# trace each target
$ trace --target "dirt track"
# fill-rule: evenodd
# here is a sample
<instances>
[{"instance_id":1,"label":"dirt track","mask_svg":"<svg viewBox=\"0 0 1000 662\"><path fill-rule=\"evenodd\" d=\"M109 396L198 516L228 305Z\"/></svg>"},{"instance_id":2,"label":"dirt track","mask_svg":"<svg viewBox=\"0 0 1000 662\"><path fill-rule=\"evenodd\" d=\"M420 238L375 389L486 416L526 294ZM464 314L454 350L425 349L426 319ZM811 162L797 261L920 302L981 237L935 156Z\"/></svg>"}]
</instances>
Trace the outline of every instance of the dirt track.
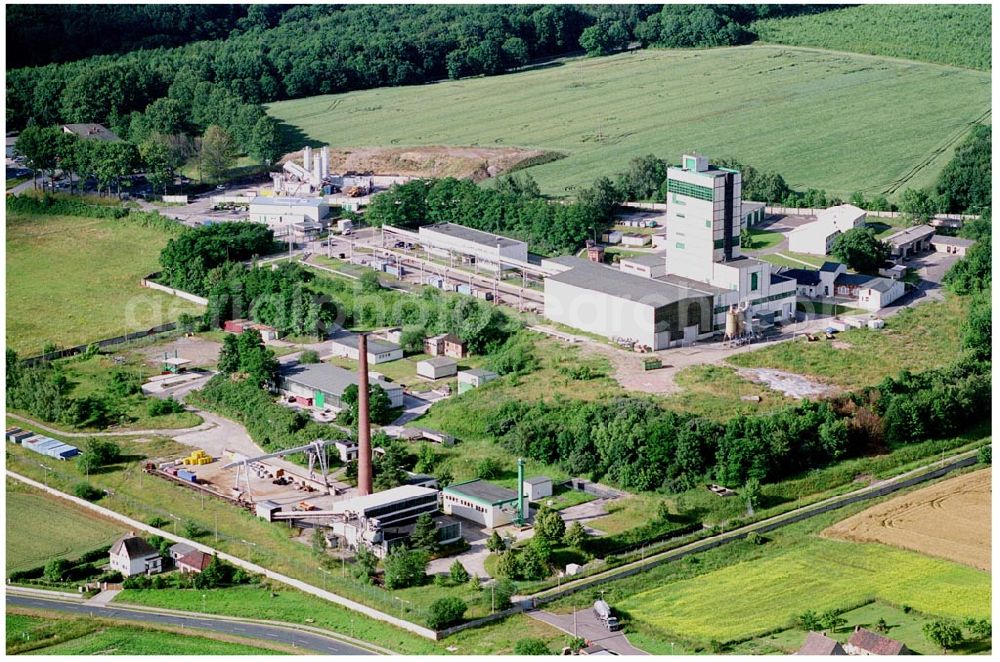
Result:
<instances>
[{"instance_id":1,"label":"dirt track","mask_svg":"<svg viewBox=\"0 0 1000 662\"><path fill-rule=\"evenodd\" d=\"M926 488L889 500L842 521L825 530L822 535L857 542L878 542L943 558L991 572L991 468L945 480Z\"/></svg>"}]
</instances>

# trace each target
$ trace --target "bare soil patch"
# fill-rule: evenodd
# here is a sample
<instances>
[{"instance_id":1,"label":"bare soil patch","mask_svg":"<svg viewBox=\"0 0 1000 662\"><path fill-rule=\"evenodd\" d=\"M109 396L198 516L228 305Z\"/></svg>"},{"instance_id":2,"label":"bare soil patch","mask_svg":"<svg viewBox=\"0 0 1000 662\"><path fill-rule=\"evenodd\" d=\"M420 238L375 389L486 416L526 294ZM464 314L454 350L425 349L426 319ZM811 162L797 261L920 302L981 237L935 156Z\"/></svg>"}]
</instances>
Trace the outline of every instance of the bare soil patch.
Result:
<instances>
[{"instance_id":1,"label":"bare soil patch","mask_svg":"<svg viewBox=\"0 0 1000 662\"><path fill-rule=\"evenodd\" d=\"M411 146L407 147L374 147L330 148L330 166L333 173L353 172L416 177L447 177L466 178L478 181L497 176L518 166L535 165L562 158L558 153L512 147L493 148L450 146ZM281 163L290 160L300 161L303 154L299 151L287 154L282 158Z\"/></svg>"},{"instance_id":2,"label":"bare soil patch","mask_svg":"<svg viewBox=\"0 0 1000 662\"><path fill-rule=\"evenodd\" d=\"M821 535L857 542L878 542L915 551L961 563L989 572L991 568L991 468L946 480L926 488L897 497L861 512L826 529Z\"/></svg>"},{"instance_id":3,"label":"bare soil patch","mask_svg":"<svg viewBox=\"0 0 1000 662\"><path fill-rule=\"evenodd\" d=\"M175 354L180 358L191 360L190 367L206 367L217 362L219 353L222 347L221 343L196 337L182 337L168 343L160 344L143 349L142 354L151 362L155 363L161 361L165 355L172 358Z\"/></svg>"}]
</instances>

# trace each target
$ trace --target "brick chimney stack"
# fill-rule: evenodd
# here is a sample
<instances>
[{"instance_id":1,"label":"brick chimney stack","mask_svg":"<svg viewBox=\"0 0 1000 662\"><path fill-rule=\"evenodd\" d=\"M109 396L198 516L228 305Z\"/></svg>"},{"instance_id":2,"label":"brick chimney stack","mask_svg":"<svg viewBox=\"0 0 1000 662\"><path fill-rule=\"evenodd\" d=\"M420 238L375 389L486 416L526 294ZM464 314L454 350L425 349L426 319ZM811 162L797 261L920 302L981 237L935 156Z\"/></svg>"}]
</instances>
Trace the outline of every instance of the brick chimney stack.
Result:
<instances>
[{"instance_id":1,"label":"brick chimney stack","mask_svg":"<svg viewBox=\"0 0 1000 662\"><path fill-rule=\"evenodd\" d=\"M358 361L359 365L358 386L358 445L359 449L358 466L358 487L361 496L372 494L372 455L369 410L369 388L367 346L367 337L366 333L360 333L358 341Z\"/></svg>"}]
</instances>

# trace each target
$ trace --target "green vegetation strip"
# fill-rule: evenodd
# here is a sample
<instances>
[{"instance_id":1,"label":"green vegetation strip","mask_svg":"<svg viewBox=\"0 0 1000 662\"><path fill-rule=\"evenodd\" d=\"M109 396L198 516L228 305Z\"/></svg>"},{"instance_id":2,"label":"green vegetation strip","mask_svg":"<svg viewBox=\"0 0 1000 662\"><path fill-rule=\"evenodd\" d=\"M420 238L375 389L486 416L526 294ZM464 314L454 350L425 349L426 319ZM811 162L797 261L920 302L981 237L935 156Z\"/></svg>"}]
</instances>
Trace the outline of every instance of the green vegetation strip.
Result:
<instances>
[{"instance_id":1,"label":"green vegetation strip","mask_svg":"<svg viewBox=\"0 0 1000 662\"><path fill-rule=\"evenodd\" d=\"M710 156L735 158L761 169L779 171L793 189L819 188L843 197L859 190L875 195L903 178L913 187L930 185L950 157L949 150L936 151L991 107L989 73L776 46L747 46L706 50L655 50L567 62L559 66L503 76L308 98L270 104L268 113L314 140L340 147L363 145L514 145L565 152L566 159L526 169L546 194L562 196L591 183L598 175L624 171L630 158L651 153L674 161L693 144ZM628 100L609 111L607 99ZM910 169L927 162L910 177Z\"/></svg>"},{"instance_id":2,"label":"green vegetation strip","mask_svg":"<svg viewBox=\"0 0 1000 662\"><path fill-rule=\"evenodd\" d=\"M32 614L44 614L44 616L7 612L6 617L6 654L57 655L162 655L166 650L172 655L273 655L281 653L273 649L239 643L215 636L199 636L183 634L171 628L160 629L148 626L126 625L107 619L79 618L65 618L52 612L31 610Z\"/></svg>"}]
</instances>

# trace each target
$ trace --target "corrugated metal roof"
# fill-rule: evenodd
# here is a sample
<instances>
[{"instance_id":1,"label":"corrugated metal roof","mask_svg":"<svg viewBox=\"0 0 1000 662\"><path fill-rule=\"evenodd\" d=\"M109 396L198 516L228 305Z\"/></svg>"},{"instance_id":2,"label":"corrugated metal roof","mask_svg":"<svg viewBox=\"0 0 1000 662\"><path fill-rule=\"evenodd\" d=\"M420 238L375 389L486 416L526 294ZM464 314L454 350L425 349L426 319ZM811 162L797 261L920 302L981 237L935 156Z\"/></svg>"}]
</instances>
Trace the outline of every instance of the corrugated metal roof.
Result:
<instances>
[{"instance_id":1,"label":"corrugated metal roof","mask_svg":"<svg viewBox=\"0 0 1000 662\"><path fill-rule=\"evenodd\" d=\"M450 485L444 488L444 493L465 497L491 505L498 505L516 500L518 496L515 491L495 485L486 481L477 479L472 481Z\"/></svg>"},{"instance_id":2,"label":"corrugated metal roof","mask_svg":"<svg viewBox=\"0 0 1000 662\"><path fill-rule=\"evenodd\" d=\"M524 242L457 224L449 223L439 223L420 227L418 234L422 237L429 234L439 234L482 245L491 248L524 245Z\"/></svg>"},{"instance_id":3,"label":"corrugated metal roof","mask_svg":"<svg viewBox=\"0 0 1000 662\"><path fill-rule=\"evenodd\" d=\"M652 279L622 272L620 270L587 261L581 261L576 266L562 273L547 277L546 281L565 283L584 289L592 290L655 307L659 307L690 298L701 298L712 294L708 289L701 291L662 279Z\"/></svg>"}]
</instances>

